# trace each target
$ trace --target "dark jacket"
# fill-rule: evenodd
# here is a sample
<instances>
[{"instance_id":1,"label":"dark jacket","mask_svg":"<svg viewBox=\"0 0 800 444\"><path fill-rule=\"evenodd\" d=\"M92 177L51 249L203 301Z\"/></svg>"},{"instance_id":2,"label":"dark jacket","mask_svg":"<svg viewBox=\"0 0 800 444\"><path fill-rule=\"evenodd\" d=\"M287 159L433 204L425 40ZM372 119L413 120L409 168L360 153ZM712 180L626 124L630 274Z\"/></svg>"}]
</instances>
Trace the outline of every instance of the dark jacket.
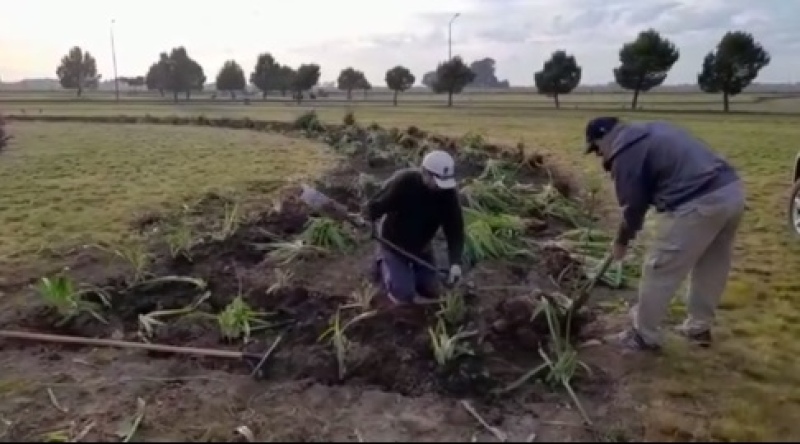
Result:
<instances>
[{"instance_id":1,"label":"dark jacket","mask_svg":"<svg viewBox=\"0 0 800 444\"><path fill-rule=\"evenodd\" d=\"M623 220L617 236L617 242L626 246L642 228L645 216L650 206L654 206L657 212L673 211L695 199L739 180L737 173L730 164L714 152L703 142L683 129L666 122L650 122L646 123L619 123L606 138L605 143L599 144L606 168L610 171L614 181L618 201L623 210Z\"/></svg>"},{"instance_id":2,"label":"dark jacket","mask_svg":"<svg viewBox=\"0 0 800 444\"><path fill-rule=\"evenodd\" d=\"M429 250L430 243L441 226L447 241L450 264L460 264L463 252L464 240L464 227L463 216L457 189L443 190L434 190L424 184L420 170L410 168L397 171L384 183L382 189L367 203L366 216L371 222L386 216L380 228L380 234L386 239L411 254L422 256Z\"/></svg>"}]
</instances>

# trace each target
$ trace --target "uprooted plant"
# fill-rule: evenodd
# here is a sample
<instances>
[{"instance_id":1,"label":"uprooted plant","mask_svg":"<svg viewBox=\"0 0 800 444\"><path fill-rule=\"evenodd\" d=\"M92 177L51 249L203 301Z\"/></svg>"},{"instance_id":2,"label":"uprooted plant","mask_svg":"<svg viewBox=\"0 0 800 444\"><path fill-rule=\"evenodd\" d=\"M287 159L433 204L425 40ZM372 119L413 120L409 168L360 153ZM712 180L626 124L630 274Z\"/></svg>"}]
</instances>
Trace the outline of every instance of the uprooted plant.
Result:
<instances>
[{"instance_id":1,"label":"uprooted plant","mask_svg":"<svg viewBox=\"0 0 800 444\"><path fill-rule=\"evenodd\" d=\"M273 271L274 277L274 282L270 285L266 291L268 295L274 294L286 288L290 287L294 274L291 270L286 270L278 268Z\"/></svg>"},{"instance_id":2,"label":"uprooted plant","mask_svg":"<svg viewBox=\"0 0 800 444\"><path fill-rule=\"evenodd\" d=\"M366 312L371 309L371 304L376 293L376 289L370 282L363 282L360 287L350 293L351 303L344 306L341 308L356 308L363 312Z\"/></svg>"},{"instance_id":3,"label":"uprooted plant","mask_svg":"<svg viewBox=\"0 0 800 444\"><path fill-rule=\"evenodd\" d=\"M215 240L222 241L228 239L235 233L238 228L241 221L240 208L238 203L226 203L222 223L220 227L212 236Z\"/></svg>"},{"instance_id":4,"label":"uprooted plant","mask_svg":"<svg viewBox=\"0 0 800 444\"><path fill-rule=\"evenodd\" d=\"M473 354L472 352L464 343L465 340L478 334L478 331L464 331L460 328L452 336L447 330L447 326L444 319L439 318L435 327L428 330L431 347L437 365L441 368L445 368L452 362L460 356Z\"/></svg>"},{"instance_id":5,"label":"uprooted plant","mask_svg":"<svg viewBox=\"0 0 800 444\"><path fill-rule=\"evenodd\" d=\"M130 268L132 275L128 278L126 283L130 287L140 283L149 275L147 269L151 262L152 258L152 254L148 252L144 245L138 242L129 242L131 243L122 244L116 247L107 247L100 245L94 245L98 248L104 251L109 252L125 261Z\"/></svg>"},{"instance_id":6,"label":"uprooted plant","mask_svg":"<svg viewBox=\"0 0 800 444\"><path fill-rule=\"evenodd\" d=\"M362 313L356 316L342 325L341 316L341 309L338 309L332 318L329 328L319 336L318 341L322 341L327 340L333 347L337 363L339 380L343 380L347 372L347 362L348 352L352 344L346 334L347 330L356 324L375 315L377 311L370 311Z\"/></svg>"},{"instance_id":7,"label":"uprooted plant","mask_svg":"<svg viewBox=\"0 0 800 444\"><path fill-rule=\"evenodd\" d=\"M147 342L153 335L157 327L164 325L164 323L161 319L167 317L178 317L195 313L204 302L210 298L211 292L204 292L202 295L190 304L184 307L175 309L167 309L154 311L146 314L140 314L138 319L139 325L139 329L138 336Z\"/></svg>"},{"instance_id":8,"label":"uprooted plant","mask_svg":"<svg viewBox=\"0 0 800 444\"><path fill-rule=\"evenodd\" d=\"M266 258L280 266L286 266L299 259L310 257L316 255L325 254L327 250L307 243L302 239L298 239L293 241L281 241L262 244L253 244L254 248L258 250L264 250L268 251Z\"/></svg>"},{"instance_id":9,"label":"uprooted plant","mask_svg":"<svg viewBox=\"0 0 800 444\"><path fill-rule=\"evenodd\" d=\"M517 177L521 166L505 160L497 159L491 159L486 162L486 165L478 180L482 181L486 181L490 183L500 183L505 185L509 185L513 183Z\"/></svg>"},{"instance_id":10,"label":"uprooted plant","mask_svg":"<svg viewBox=\"0 0 800 444\"><path fill-rule=\"evenodd\" d=\"M108 323L99 313L102 308L110 306L110 300L107 294L98 288L78 288L70 278L62 275L52 278L42 277L37 287L38 292L47 306L55 310L61 318L56 326L60 326L79 315L83 313L88 313L102 323ZM90 294L96 294L101 302L97 303L85 299Z\"/></svg>"},{"instance_id":11,"label":"uprooted plant","mask_svg":"<svg viewBox=\"0 0 800 444\"><path fill-rule=\"evenodd\" d=\"M490 214L467 208L463 210L465 215L465 243L464 254L468 261L477 262L489 259L508 259L520 256L530 256L531 252L527 250L521 242L522 238L521 233L524 228L524 223L521 218L505 214Z\"/></svg>"},{"instance_id":12,"label":"uprooted plant","mask_svg":"<svg viewBox=\"0 0 800 444\"><path fill-rule=\"evenodd\" d=\"M308 223L304 231L301 235L301 239L305 241L310 245L332 252L344 252L349 250L355 243L351 235L345 230L341 224L327 217L313 217Z\"/></svg>"},{"instance_id":13,"label":"uprooted plant","mask_svg":"<svg viewBox=\"0 0 800 444\"><path fill-rule=\"evenodd\" d=\"M578 228L563 233L550 244L565 251L581 265L583 274L589 279L593 279L612 242L612 237L598 230L590 228ZM600 281L613 288L620 288L638 276L639 272L635 264L616 262L611 269L604 273Z\"/></svg>"}]
</instances>

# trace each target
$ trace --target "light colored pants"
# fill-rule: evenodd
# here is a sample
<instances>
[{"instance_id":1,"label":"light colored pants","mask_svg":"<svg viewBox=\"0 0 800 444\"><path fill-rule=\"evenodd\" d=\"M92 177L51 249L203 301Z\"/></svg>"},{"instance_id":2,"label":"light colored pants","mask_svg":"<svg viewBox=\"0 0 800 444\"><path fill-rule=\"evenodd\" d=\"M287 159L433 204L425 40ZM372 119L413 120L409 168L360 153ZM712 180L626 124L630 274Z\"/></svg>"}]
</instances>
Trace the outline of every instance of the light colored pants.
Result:
<instances>
[{"instance_id":1,"label":"light colored pants","mask_svg":"<svg viewBox=\"0 0 800 444\"><path fill-rule=\"evenodd\" d=\"M724 292L731 268L734 240L744 212L745 201L742 183L738 181L688 203L669 213L663 214L659 222L655 239L642 268L642 277L639 287L638 302L631 312L634 326L646 343L658 346L662 341L660 326L667 315L672 298L687 275L691 274L687 297L688 315L683 327L690 333L698 333L709 330L713 323L716 309Z\"/></svg>"}]
</instances>

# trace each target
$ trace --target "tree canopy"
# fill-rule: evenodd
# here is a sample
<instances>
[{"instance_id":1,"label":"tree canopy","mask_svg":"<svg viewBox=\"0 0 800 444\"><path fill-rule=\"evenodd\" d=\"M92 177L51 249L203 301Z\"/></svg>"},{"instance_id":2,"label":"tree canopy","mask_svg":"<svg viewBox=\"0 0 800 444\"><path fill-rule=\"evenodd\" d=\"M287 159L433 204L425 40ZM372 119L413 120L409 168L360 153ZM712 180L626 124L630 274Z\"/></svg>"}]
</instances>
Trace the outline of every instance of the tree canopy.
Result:
<instances>
[{"instance_id":1,"label":"tree canopy","mask_svg":"<svg viewBox=\"0 0 800 444\"><path fill-rule=\"evenodd\" d=\"M285 73L290 80L288 83L290 89L294 92L295 98L299 103L302 101L303 93L314 87L318 82L321 75L321 70L319 65L315 64L302 64L297 69L292 71L291 76L287 70Z\"/></svg>"},{"instance_id":2,"label":"tree canopy","mask_svg":"<svg viewBox=\"0 0 800 444\"><path fill-rule=\"evenodd\" d=\"M703 93L723 93L723 108L725 112L729 112L729 98L739 94L752 83L762 69L770 63L771 59L770 55L755 39L750 33L739 31L733 31L725 34L717 45L716 50L708 53L704 59L701 70L697 77L698 84Z\"/></svg>"},{"instance_id":3,"label":"tree canopy","mask_svg":"<svg viewBox=\"0 0 800 444\"><path fill-rule=\"evenodd\" d=\"M101 76L97 72L96 59L88 52L84 52L80 47L75 46L62 58L56 72L58 78L61 86L66 89L75 89L79 98L82 94L84 89L97 87Z\"/></svg>"},{"instance_id":4,"label":"tree canopy","mask_svg":"<svg viewBox=\"0 0 800 444\"><path fill-rule=\"evenodd\" d=\"M337 80L337 87L338 89L346 92L347 96L347 100L351 100L352 96L352 91L355 89L363 89L363 82L366 82L366 78L363 72L350 67L348 67L341 71Z\"/></svg>"},{"instance_id":5,"label":"tree canopy","mask_svg":"<svg viewBox=\"0 0 800 444\"><path fill-rule=\"evenodd\" d=\"M535 73L534 77L535 85L539 93L553 96L556 108L560 108L559 95L564 94L568 94L574 90L579 84L581 80L582 70L578 65L574 56L567 54L564 50L560 50L553 53L550 59L543 64L542 70Z\"/></svg>"},{"instance_id":6,"label":"tree canopy","mask_svg":"<svg viewBox=\"0 0 800 444\"><path fill-rule=\"evenodd\" d=\"M475 74L475 78L468 86L482 88L509 88L509 83L507 80L499 81L495 74L496 68L496 61L492 58L487 57L473 62L470 64L470 68Z\"/></svg>"},{"instance_id":7,"label":"tree canopy","mask_svg":"<svg viewBox=\"0 0 800 444\"><path fill-rule=\"evenodd\" d=\"M244 72L241 66L233 60L229 60L224 63L217 76L216 81L216 89L219 91L225 91L229 92L232 98L235 98L235 92L244 90L246 86L246 81Z\"/></svg>"},{"instance_id":8,"label":"tree canopy","mask_svg":"<svg viewBox=\"0 0 800 444\"><path fill-rule=\"evenodd\" d=\"M679 60L680 53L676 46L669 40L663 37L656 30L650 29L640 33L634 41L624 44L619 53L620 65L612 71L616 82L622 88L634 91L632 102L632 109L636 109L640 92L646 92L663 83L672 67Z\"/></svg>"},{"instance_id":9,"label":"tree canopy","mask_svg":"<svg viewBox=\"0 0 800 444\"><path fill-rule=\"evenodd\" d=\"M258 57L253 71L250 76L250 82L258 88L262 93L262 98L266 98L269 91L280 91L282 95L286 95L286 91L290 89L289 84L293 71L290 67L279 64L270 53L261 53Z\"/></svg>"},{"instance_id":10,"label":"tree canopy","mask_svg":"<svg viewBox=\"0 0 800 444\"><path fill-rule=\"evenodd\" d=\"M165 90L173 93L174 100L177 101L179 93L185 93L186 99L190 99L192 91L202 91L206 80L203 68L194 60L190 58L184 46L172 49L168 56L166 52L161 53L158 61L151 66L145 78L145 82L149 90L158 90L163 96Z\"/></svg>"},{"instance_id":11,"label":"tree canopy","mask_svg":"<svg viewBox=\"0 0 800 444\"><path fill-rule=\"evenodd\" d=\"M385 81L389 89L393 91L393 102L394 106L397 106L397 102L398 94L407 90L412 87L416 80L415 77L408 68L399 65L386 71Z\"/></svg>"},{"instance_id":12,"label":"tree canopy","mask_svg":"<svg viewBox=\"0 0 800 444\"><path fill-rule=\"evenodd\" d=\"M449 60L438 65L436 72L436 77L432 87L433 92L437 94L447 93L448 97L448 107L452 107L452 95L461 93L464 87L475 79L475 74L469 67L465 65L461 57L457 56Z\"/></svg>"}]
</instances>

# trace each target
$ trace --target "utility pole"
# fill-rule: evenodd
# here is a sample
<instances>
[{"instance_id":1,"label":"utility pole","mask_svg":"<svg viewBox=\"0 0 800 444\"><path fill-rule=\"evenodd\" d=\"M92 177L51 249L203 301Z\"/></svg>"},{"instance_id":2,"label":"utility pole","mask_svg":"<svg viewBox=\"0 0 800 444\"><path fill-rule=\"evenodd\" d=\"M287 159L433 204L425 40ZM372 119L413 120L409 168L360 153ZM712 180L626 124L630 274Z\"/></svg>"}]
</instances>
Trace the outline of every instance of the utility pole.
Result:
<instances>
[{"instance_id":1,"label":"utility pole","mask_svg":"<svg viewBox=\"0 0 800 444\"><path fill-rule=\"evenodd\" d=\"M456 13L451 19L449 22L448 27L448 61L452 59L452 25L455 20L460 16L460 13Z\"/></svg>"},{"instance_id":2,"label":"utility pole","mask_svg":"<svg viewBox=\"0 0 800 444\"><path fill-rule=\"evenodd\" d=\"M112 19L111 22L110 33L110 37L112 53L112 58L114 74L115 96L116 102L119 102L120 98L119 87L119 81L117 69L116 53L115 49L114 30L115 19Z\"/></svg>"}]
</instances>

